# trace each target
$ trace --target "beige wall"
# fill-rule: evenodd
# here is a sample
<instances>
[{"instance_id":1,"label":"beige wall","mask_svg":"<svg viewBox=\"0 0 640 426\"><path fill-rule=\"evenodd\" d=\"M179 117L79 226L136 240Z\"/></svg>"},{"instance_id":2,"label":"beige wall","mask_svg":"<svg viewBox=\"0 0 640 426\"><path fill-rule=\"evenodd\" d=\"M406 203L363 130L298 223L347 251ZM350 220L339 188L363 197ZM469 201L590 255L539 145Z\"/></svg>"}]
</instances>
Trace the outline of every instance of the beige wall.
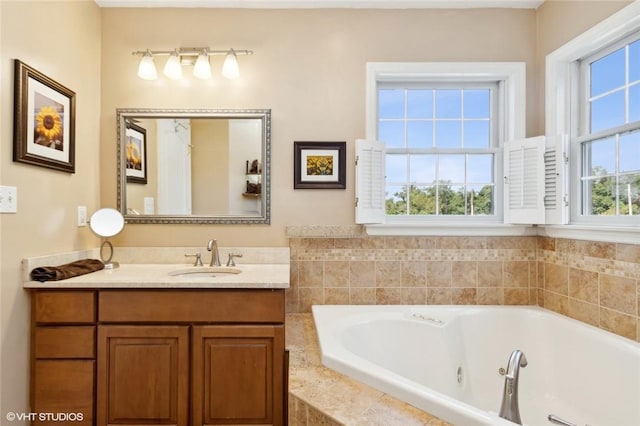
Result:
<instances>
[{"instance_id":1,"label":"beige wall","mask_svg":"<svg viewBox=\"0 0 640 426\"><path fill-rule=\"evenodd\" d=\"M345 225L354 222L354 181L352 168L347 169L347 190L293 190L293 141L347 141L347 164L354 164L353 141L365 135L365 63L373 61L523 61L527 63L529 93L534 93L536 11L532 10L274 10L104 9L102 15L103 38L102 149L102 204L115 206L115 109L137 107L208 108L272 108L272 226L207 226L162 225L162 232L157 232L157 225L129 225L117 239L120 245L203 245L208 238L216 237L222 245L287 245L284 229L286 225ZM132 51L144 49L168 49L182 46L208 46L216 48L254 49L255 55L239 57L242 79L237 81L221 80L218 68L211 83L190 77L180 83L161 77L155 82L144 81L135 76L139 59L131 55ZM528 103L528 123L535 123L533 96ZM213 68L221 66L221 58L212 58ZM156 67L161 68L165 63L160 57Z\"/></svg>"},{"instance_id":2,"label":"beige wall","mask_svg":"<svg viewBox=\"0 0 640 426\"><path fill-rule=\"evenodd\" d=\"M0 6L1 15L0 30L1 50L0 67L1 100L0 127L0 184L18 187L18 214L0 214L0 299L2 304L0 321L1 381L2 397L0 408L2 424L7 411L28 412L29 338L29 295L22 287L21 260L26 257L97 247L98 242L89 229L76 227L76 206L85 204L90 214L99 207L100 176L99 171L100 136L97 130L100 125L100 9L92 2L35 2L1 1ZM34 166L12 162L13 84L13 58L19 59L76 92L76 173L72 174Z\"/></svg>"}]
</instances>

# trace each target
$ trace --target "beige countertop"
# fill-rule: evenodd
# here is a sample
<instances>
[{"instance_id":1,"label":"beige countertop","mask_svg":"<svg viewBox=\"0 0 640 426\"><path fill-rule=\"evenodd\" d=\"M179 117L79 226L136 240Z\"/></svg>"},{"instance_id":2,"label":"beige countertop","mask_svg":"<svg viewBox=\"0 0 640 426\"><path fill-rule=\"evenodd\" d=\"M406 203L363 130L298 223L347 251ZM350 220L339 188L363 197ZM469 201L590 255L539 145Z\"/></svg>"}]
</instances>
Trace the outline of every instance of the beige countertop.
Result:
<instances>
[{"instance_id":1,"label":"beige countertop","mask_svg":"<svg viewBox=\"0 0 640 426\"><path fill-rule=\"evenodd\" d=\"M97 258L95 250L60 254L23 259L23 276L25 288L150 288L235 289L284 289L289 288L290 277L289 248L220 248L221 255L231 251L244 254L242 258L236 259L236 268L217 267L212 270L207 265L196 267L191 263L173 263L171 259L184 259L186 253L197 252L199 248L173 247L175 248L141 248L119 249L120 259L120 268L106 269L63 280L40 282L31 280L30 272L33 268L48 265L59 265L84 258ZM170 275L173 271L193 271L198 270L204 272L200 274Z\"/></svg>"},{"instance_id":2,"label":"beige countertop","mask_svg":"<svg viewBox=\"0 0 640 426\"><path fill-rule=\"evenodd\" d=\"M219 272L225 270L224 266L205 276L194 276L194 274L170 275L171 272L179 270L192 270L196 268L186 264L121 264L119 268L102 270L64 280L40 282L36 281L25 281L24 288L226 288L238 288L242 289L253 288L270 289L289 288L289 264L239 264L235 267L242 272L238 273ZM201 271L208 271L210 267L204 266Z\"/></svg>"}]
</instances>

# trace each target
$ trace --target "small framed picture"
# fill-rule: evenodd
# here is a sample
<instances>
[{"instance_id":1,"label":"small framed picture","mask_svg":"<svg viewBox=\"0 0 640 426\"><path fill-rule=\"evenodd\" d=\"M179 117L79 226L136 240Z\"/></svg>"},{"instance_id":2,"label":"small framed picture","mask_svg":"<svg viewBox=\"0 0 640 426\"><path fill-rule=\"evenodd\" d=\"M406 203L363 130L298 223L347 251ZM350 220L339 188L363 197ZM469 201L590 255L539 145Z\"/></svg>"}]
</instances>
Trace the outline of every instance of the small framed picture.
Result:
<instances>
[{"instance_id":1,"label":"small framed picture","mask_svg":"<svg viewBox=\"0 0 640 426\"><path fill-rule=\"evenodd\" d=\"M75 93L57 82L31 67L16 59L14 63L15 74L14 81L14 138L13 161L26 163L72 173L75 173Z\"/></svg>"},{"instance_id":2,"label":"small framed picture","mask_svg":"<svg viewBox=\"0 0 640 426\"><path fill-rule=\"evenodd\" d=\"M346 189L346 142L299 142L297 140L294 144L294 189Z\"/></svg>"},{"instance_id":3,"label":"small framed picture","mask_svg":"<svg viewBox=\"0 0 640 426\"><path fill-rule=\"evenodd\" d=\"M147 184L147 152L146 129L143 128L131 122L127 122L126 129L125 156L126 172L127 182L134 183Z\"/></svg>"}]
</instances>

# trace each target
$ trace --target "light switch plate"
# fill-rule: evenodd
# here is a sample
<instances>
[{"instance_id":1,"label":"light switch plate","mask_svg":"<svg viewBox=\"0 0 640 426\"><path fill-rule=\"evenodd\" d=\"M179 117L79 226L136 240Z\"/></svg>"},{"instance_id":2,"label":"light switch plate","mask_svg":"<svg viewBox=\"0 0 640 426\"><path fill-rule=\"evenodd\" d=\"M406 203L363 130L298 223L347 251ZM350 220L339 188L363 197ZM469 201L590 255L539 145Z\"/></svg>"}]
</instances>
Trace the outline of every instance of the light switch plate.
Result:
<instances>
[{"instance_id":1,"label":"light switch plate","mask_svg":"<svg viewBox=\"0 0 640 426\"><path fill-rule=\"evenodd\" d=\"M86 206L78 206L77 211L77 225L78 227L82 227L87 226L87 211Z\"/></svg>"},{"instance_id":2,"label":"light switch plate","mask_svg":"<svg viewBox=\"0 0 640 426\"><path fill-rule=\"evenodd\" d=\"M0 186L0 213L17 213L17 188L12 186Z\"/></svg>"}]
</instances>

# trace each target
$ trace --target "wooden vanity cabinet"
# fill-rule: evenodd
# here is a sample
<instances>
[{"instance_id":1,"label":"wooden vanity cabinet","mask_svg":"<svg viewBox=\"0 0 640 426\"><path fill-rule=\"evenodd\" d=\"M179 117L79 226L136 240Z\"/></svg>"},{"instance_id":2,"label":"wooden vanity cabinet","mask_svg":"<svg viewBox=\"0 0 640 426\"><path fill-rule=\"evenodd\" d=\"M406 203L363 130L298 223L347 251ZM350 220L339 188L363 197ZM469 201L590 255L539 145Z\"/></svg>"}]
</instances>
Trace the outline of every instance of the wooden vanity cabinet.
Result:
<instances>
[{"instance_id":1,"label":"wooden vanity cabinet","mask_svg":"<svg viewBox=\"0 0 640 426\"><path fill-rule=\"evenodd\" d=\"M286 425L286 377L284 338L284 290L104 290L95 291L94 348L88 386L91 407L95 407L88 424L107 425L228 425L237 424ZM32 398L35 404L40 396L38 389L40 371L35 368ZM71 410L76 402L68 401L64 411ZM36 290L36 300L42 291ZM36 322L36 331L42 326Z\"/></svg>"}]
</instances>

